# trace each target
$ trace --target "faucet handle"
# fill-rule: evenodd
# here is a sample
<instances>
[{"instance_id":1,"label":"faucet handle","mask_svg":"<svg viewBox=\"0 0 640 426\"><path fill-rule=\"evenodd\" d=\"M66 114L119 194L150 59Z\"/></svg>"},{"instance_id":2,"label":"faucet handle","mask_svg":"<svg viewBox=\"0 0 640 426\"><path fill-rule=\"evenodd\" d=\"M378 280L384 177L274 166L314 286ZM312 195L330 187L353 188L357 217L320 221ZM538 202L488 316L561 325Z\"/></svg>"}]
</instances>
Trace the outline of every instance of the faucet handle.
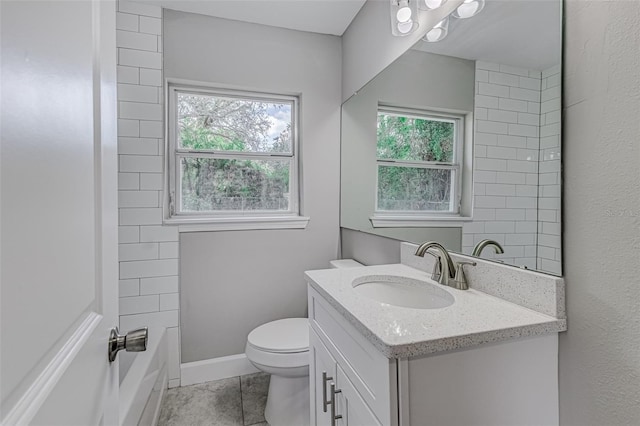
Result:
<instances>
[{"instance_id":1,"label":"faucet handle","mask_svg":"<svg viewBox=\"0 0 640 426\"><path fill-rule=\"evenodd\" d=\"M456 264L456 268L453 287L457 289L463 290L467 290L469 288L464 271L464 266L467 265L476 266L476 262L469 262L461 261Z\"/></svg>"}]
</instances>

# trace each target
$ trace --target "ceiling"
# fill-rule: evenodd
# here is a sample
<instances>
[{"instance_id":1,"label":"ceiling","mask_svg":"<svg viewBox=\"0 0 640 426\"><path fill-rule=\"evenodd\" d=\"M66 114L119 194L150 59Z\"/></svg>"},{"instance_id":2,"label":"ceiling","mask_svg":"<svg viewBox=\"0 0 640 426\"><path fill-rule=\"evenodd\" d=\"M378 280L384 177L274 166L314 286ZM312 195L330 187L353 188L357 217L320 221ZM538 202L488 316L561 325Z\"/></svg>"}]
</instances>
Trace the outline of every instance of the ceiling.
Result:
<instances>
[{"instance_id":1,"label":"ceiling","mask_svg":"<svg viewBox=\"0 0 640 426\"><path fill-rule=\"evenodd\" d=\"M137 0L138 2L154 4L170 9L213 16L228 19L304 31L341 36L364 4L366 0Z\"/></svg>"},{"instance_id":2,"label":"ceiling","mask_svg":"<svg viewBox=\"0 0 640 426\"><path fill-rule=\"evenodd\" d=\"M442 41L437 43L420 42L413 48L429 52L473 60L481 60L531 69L543 70L561 62L561 0L486 0L485 9L472 19L451 19L448 36ZM202 14L223 18L296 30L341 36L367 0L135 0L139 2L155 4L170 9ZM389 22L384 22L385 28Z\"/></svg>"},{"instance_id":3,"label":"ceiling","mask_svg":"<svg viewBox=\"0 0 640 426\"><path fill-rule=\"evenodd\" d=\"M423 51L474 60L480 60L536 70L544 70L561 62L562 35L561 16L561 0L487 0L483 12L470 19L451 19L448 36L442 41L435 43L421 42L413 48Z\"/></svg>"}]
</instances>

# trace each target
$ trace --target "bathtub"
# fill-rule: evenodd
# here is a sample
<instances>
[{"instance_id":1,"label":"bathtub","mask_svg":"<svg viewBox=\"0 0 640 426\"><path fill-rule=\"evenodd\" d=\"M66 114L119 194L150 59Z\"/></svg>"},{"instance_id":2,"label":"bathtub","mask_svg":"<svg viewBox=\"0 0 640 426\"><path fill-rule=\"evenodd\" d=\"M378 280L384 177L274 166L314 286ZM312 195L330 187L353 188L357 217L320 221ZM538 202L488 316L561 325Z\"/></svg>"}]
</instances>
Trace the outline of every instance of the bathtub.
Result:
<instances>
[{"instance_id":1,"label":"bathtub","mask_svg":"<svg viewBox=\"0 0 640 426\"><path fill-rule=\"evenodd\" d=\"M120 352L120 378L119 407L120 425L134 426L141 425L156 425L159 417L161 402L168 384L167 357L168 353L166 332L164 328L158 327L150 327L146 352Z\"/></svg>"}]
</instances>

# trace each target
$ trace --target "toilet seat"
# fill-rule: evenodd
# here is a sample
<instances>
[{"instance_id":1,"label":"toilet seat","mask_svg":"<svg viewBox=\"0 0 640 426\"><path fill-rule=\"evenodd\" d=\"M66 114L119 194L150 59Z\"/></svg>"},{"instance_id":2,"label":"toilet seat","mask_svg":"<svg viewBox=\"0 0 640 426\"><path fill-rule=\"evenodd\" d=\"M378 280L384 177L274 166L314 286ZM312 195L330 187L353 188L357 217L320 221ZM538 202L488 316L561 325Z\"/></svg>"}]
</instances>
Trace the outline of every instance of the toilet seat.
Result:
<instances>
[{"instance_id":1,"label":"toilet seat","mask_svg":"<svg viewBox=\"0 0 640 426\"><path fill-rule=\"evenodd\" d=\"M252 363L274 368L292 368L308 366L309 362L309 331L307 318L288 318L267 323L256 328L248 335L245 351L247 357Z\"/></svg>"},{"instance_id":2,"label":"toilet seat","mask_svg":"<svg viewBox=\"0 0 640 426\"><path fill-rule=\"evenodd\" d=\"M283 369L290 368L305 367L309 365L309 350L299 352L287 353L276 353L264 351L254 347L249 343L247 343L245 350L247 358L253 363L266 367L283 368Z\"/></svg>"},{"instance_id":3,"label":"toilet seat","mask_svg":"<svg viewBox=\"0 0 640 426\"><path fill-rule=\"evenodd\" d=\"M247 342L256 349L273 353L292 353L308 351L309 347L309 331L307 318L288 318L270 322L262 325L250 332L247 338Z\"/></svg>"}]
</instances>

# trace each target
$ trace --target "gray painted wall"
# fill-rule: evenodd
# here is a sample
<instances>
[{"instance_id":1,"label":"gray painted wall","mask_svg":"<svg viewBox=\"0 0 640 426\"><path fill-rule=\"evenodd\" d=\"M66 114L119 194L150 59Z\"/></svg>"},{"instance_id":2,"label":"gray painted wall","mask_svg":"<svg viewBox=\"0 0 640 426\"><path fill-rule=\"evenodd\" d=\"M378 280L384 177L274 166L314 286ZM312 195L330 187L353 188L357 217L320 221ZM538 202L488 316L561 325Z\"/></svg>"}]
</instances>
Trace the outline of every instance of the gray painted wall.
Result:
<instances>
[{"instance_id":1,"label":"gray painted wall","mask_svg":"<svg viewBox=\"0 0 640 426\"><path fill-rule=\"evenodd\" d=\"M345 228L341 228L341 248L343 258L353 259L365 265L372 265L400 263L401 241L396 239L388 238Z\"/></svg>"},{"instance_id":2,"label":"gray painted wall","mask_svg":"<svg viewBox=\"0 0 640 426\"><path fill-rule=\"evenodd\" d=\"M568 331L560 335L560 416L562 425L640 425L640 101L640 1L597 1L567 0L566 5L563 148L564 156L564 270L566 279Z\"/></svg>"},{"instance_id":3,"label":"gray painted wall","mask_svg":"<svg viewBox=\"0 0 640 426\"><path fill-rule=\"evenodd\" d=\"M306 287L302 271L327 267L330 260L337 258L339 242L339 158L341 79L341 41L339 37L301 32L166 10L164 27L164 55L165 77L187 79L261 91L301 94L300 135L302 163L302 213L312 218L306 230L210 232L182 234L180 241L180 271L182 363L243 353L247 334L255 327L265 322L285 317L306 315Z\"/></svg>"}]
</instances>

